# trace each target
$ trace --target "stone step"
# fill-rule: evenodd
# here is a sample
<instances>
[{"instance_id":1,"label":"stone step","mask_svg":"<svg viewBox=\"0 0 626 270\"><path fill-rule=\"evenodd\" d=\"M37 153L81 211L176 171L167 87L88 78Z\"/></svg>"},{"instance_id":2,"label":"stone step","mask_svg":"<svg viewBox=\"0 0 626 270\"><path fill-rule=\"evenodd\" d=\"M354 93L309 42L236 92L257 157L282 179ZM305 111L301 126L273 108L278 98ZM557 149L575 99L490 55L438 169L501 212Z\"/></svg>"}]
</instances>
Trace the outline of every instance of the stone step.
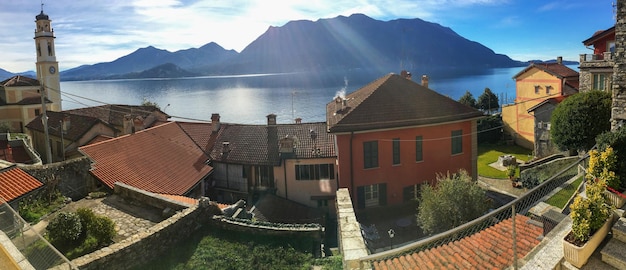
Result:
<instances>
[{"instance_id":1,"label":"stone step","mask_svg":"<svg viewBox=\"0 0 626 270\"><path fill-rule=\"evenodd\" d=\"M608 242L601 250L601 255L602 261L618 269L626 269L626 243L619 240L615 238L611 238Z\"/></svg>"},{"instance_id":2,"label":"stone step","mask_svg":"<svg viewBox=\"0 0 626 270\"><path fill-rule=\"evenodd\" d=\"M626 218L622 217L620 217L615 223L613 226L611 231L613 235L613 238L623 242L626 243Z\"/></svg>"}]
</instances>

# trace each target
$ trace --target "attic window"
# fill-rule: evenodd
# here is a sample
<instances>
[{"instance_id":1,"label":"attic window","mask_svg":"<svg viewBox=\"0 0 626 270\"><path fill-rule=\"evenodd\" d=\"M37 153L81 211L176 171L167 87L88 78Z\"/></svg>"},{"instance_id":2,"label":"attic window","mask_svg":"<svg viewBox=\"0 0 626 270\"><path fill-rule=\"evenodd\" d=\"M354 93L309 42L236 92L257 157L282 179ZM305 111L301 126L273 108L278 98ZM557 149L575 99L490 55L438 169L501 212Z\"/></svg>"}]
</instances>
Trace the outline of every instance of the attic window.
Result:
<instances>
[{"instance_id":1,"label":"attic window","mask_svg":"<svg viewBox=\"0 0 626 270\"><path fill-rule=\"evenodd\" d=\"M550 94L550 89L551 91L552 87L551 85L547 85L545 86L546 90L546 94Z\"/></svg>"},{"instance_id":2,"label":"attic window","mask_svg":"<svg viewBox=\"0 0 626 270\"><path fill-rule=\"evenodd\" d=\"M539 94L540 90L541 87L538 85L534 85L536 95L537 94Z\"/></svg>"}]
</instances>

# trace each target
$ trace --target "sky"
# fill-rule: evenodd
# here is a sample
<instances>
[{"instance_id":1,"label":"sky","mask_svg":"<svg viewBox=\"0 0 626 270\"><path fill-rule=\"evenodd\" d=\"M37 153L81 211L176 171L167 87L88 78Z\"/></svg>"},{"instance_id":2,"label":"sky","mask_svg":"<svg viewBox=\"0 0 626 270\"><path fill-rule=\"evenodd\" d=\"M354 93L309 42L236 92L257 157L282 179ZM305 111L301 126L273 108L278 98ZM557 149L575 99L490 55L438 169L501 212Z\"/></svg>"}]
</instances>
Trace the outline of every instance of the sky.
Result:
<instances>
[{"instance_id":1,"label":"sky","mask_svg":"<svg viewBox=\"0 0 626 270\"><path fill-rule=\"evenodd\" d=\"M583 46L582 41L592 36L595 31L608 29L615 24L613 3L617 0L385 0L276 0L272 1L252 0L107 0L103 1L83 0L0 0L0 30L3 37L0 42L0 68L14 73L34 70L36 60L34 39L35 17L42 10L51 18L55 36L56 55L61 71L82 65L113 61L138 49L150 46L174 52L182 49L197 48L213 41L228 50L232 49L239 52L261 35L271 26L280 27L293 20L317 20L360 13L381 21L418 18L450 28L458 34L468 39L482 44L497 53L507 55L515 60L525 61L538 59L547 60L562 56L564 60L579 61L579 55L593 52Z\"/></svg>"}]
</instances>

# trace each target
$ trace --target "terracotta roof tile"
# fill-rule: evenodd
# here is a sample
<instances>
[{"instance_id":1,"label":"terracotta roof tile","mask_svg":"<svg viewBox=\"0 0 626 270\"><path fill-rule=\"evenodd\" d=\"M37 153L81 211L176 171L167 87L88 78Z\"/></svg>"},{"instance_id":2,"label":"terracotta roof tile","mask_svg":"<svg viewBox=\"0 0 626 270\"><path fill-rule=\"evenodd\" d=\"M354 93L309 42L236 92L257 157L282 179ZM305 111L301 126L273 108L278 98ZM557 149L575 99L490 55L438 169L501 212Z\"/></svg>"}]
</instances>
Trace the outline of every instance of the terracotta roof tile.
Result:
<instances>
[{"instance_id":1,"label":"terracotta roof tile","mask_svg":"<svg viewBox=\"0 0 626 270\"><path fill-rule=\"evenodd\" d=\"M85 154L93 160L91 173L110 188L118 181L151 192L178 195L183 195L196 185L212 171L212 167L205 164L208 158L204 153L182 130L176 123L172 122L127 135L118 137L113 139L78 148Z\"/></svg>"},{"instance_id":2,"label":"terracotta roof tile","mask_svg":"<svg viewBox=\"0 0 626 270\"><path fill-rule=\"evenodd\" d=\"M171 200L179 202L190 206L198 204L198 199L196 199L184 196L179 195L163 194L157 194Z\"/></svg>"},{"instance_id":3,"label":"terracotta roof tile","mask_svg":"<svg viewBox=\"0 0 626 270\"><path fill-rule=\"evenodd\" d=\"M50 135L58 137L61 137L62 128L59 128L62 120L67 120L63 118L68 116L70 121L69 128L63 135L65 139L76 141L78 140L96 125L100 123L108 127L112 130L117 130L113 126L96 118L88 116L74 114L62 112L49 111L45 114L48 116L48 126L53 128L48 129ZM25 126L29 129L44 132L44 126L41 119L42 115L40 114Z\"/></svg>"},{"instance_id":4,"label":"terracotta roof tile","mask_svg":"<svg viewBox=\"0 0 626 270\"><path fill-rule=\"evenodd\" d=\"M34 190L43 186L43 184L35 178L16 166L13 166L0 170L0 195L5 201L9 202Z\"/></svg>"},{"instance_id":5,"label":"terracotta roof tile","mask_svg":"<svg viewBox=\"0 0 626 270\"><path fill-rule=\"evenodd\" d=\"M214 145L209 154L213 160L230 163L241 164L270 165L277 165L280 163L279 146L279 140L286 137L297 138L296 146L293 158L302 158L335 157L334 140L334 135L326 132L326 124L322 122L316 123L287 124L267 125L250 125L228 124L222 123L220 130L214 142L209 144ZM224 154L223 142L229 142L227 154ZM311 137L311 131L316 135Z\"/></svg>"},{"instance_id":6,"label":"terracotta roof tile","mask_svg":"<svg viewBox=\"0 0 626 270\"><path fill-rule=\"evenodd\" d=\"M19 75L17 75L0 82L0 86L8 87L19 86L39 86L40 84L38 80L32 78Z\"/></svg>"},{"instance_id":7,"label":"terracotta roof tile","mask_svg":"<svg viewBox=\"0 0 626 270\"><path fill-rule=\"evenodd\" d=\"M117 126L123 126L124 115L132 115L133 117L140 116L146 119L152 112L157 111L166 114L154 106L133 105L111 104L107 105L96 106L69 110L65 111L65 112L78 115L82 115L97 118L107 123Z\"/></svg>"},{"instance_id":8,"label":"terracotta roof tile","mask_svg":"<svg viewBox=\"0 0 626 270\"><path fill-rule=\"evenodd\" d=\"M372 263L373 269L492 269L503 269L510 266L513 262L512 245L512 220L508 219L475 234L447 244L426 250ZM542 228L530 223L528 217L521 215L516 215L517 253L521 259L540 242L538 238L542 233Z\"/></svg>"},{"instance_id":9,"label":"terracotta roof tile","mask_svg":"<svg viewBox=\"0 0 626 270\"><path fill-rule=\"evenodd\" d=\"M345 99L337 98L326 105L326 115L328 126L330 132L342 132L411 126L442 123L453 121L472 119L483 116L482 112L464 105L448 97L442 95L409 79L404 78L396 74L389 74L347 95Z\"/></svg>"},{"instance_id":10,"label":"terracotta roof tile","mask_svg":"<svg viewBox=\"0 0 626 270\"><path fill-rule=\"evenodd\" d=\"M576 71L570 68L565 65L558 63L532 63L514 76L513 78L515 79L530 70L534 68L541 70L556 77L560 79L566 79L567 83L572 86L577 86L574 88L578 89L579 79L579 73Z\"/></svg>"}]
</instances>

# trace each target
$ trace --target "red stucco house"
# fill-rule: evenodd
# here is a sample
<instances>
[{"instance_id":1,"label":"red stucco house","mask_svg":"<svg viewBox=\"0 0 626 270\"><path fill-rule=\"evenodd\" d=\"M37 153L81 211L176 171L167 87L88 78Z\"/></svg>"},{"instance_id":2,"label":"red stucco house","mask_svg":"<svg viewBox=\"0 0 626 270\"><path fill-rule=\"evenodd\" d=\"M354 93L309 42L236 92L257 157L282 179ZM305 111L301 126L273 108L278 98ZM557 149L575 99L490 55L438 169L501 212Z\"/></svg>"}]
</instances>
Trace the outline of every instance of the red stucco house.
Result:
<instances>
[{"instance_id":1,"label":"red stucco house","mask_svg":"<svg viewBox=\"0 0 626 270\"><path fill-rule=\"evenodd\" d=\"M338 160L338 172L339 188L347 187L350 191L352 199L360 208L400 204L414 199L419 194L420 184L433 183L438 173L454 173L461 169L465 170L476 179L477 173L477 143L476 122L484 115L480 112L427 88L427 78L423 78L422 84L412 81L409 76L390 74L376 80L344 97L339 97L327 104L327 119L328 131L335 134Z\"/></svg>"}]
</instances>

